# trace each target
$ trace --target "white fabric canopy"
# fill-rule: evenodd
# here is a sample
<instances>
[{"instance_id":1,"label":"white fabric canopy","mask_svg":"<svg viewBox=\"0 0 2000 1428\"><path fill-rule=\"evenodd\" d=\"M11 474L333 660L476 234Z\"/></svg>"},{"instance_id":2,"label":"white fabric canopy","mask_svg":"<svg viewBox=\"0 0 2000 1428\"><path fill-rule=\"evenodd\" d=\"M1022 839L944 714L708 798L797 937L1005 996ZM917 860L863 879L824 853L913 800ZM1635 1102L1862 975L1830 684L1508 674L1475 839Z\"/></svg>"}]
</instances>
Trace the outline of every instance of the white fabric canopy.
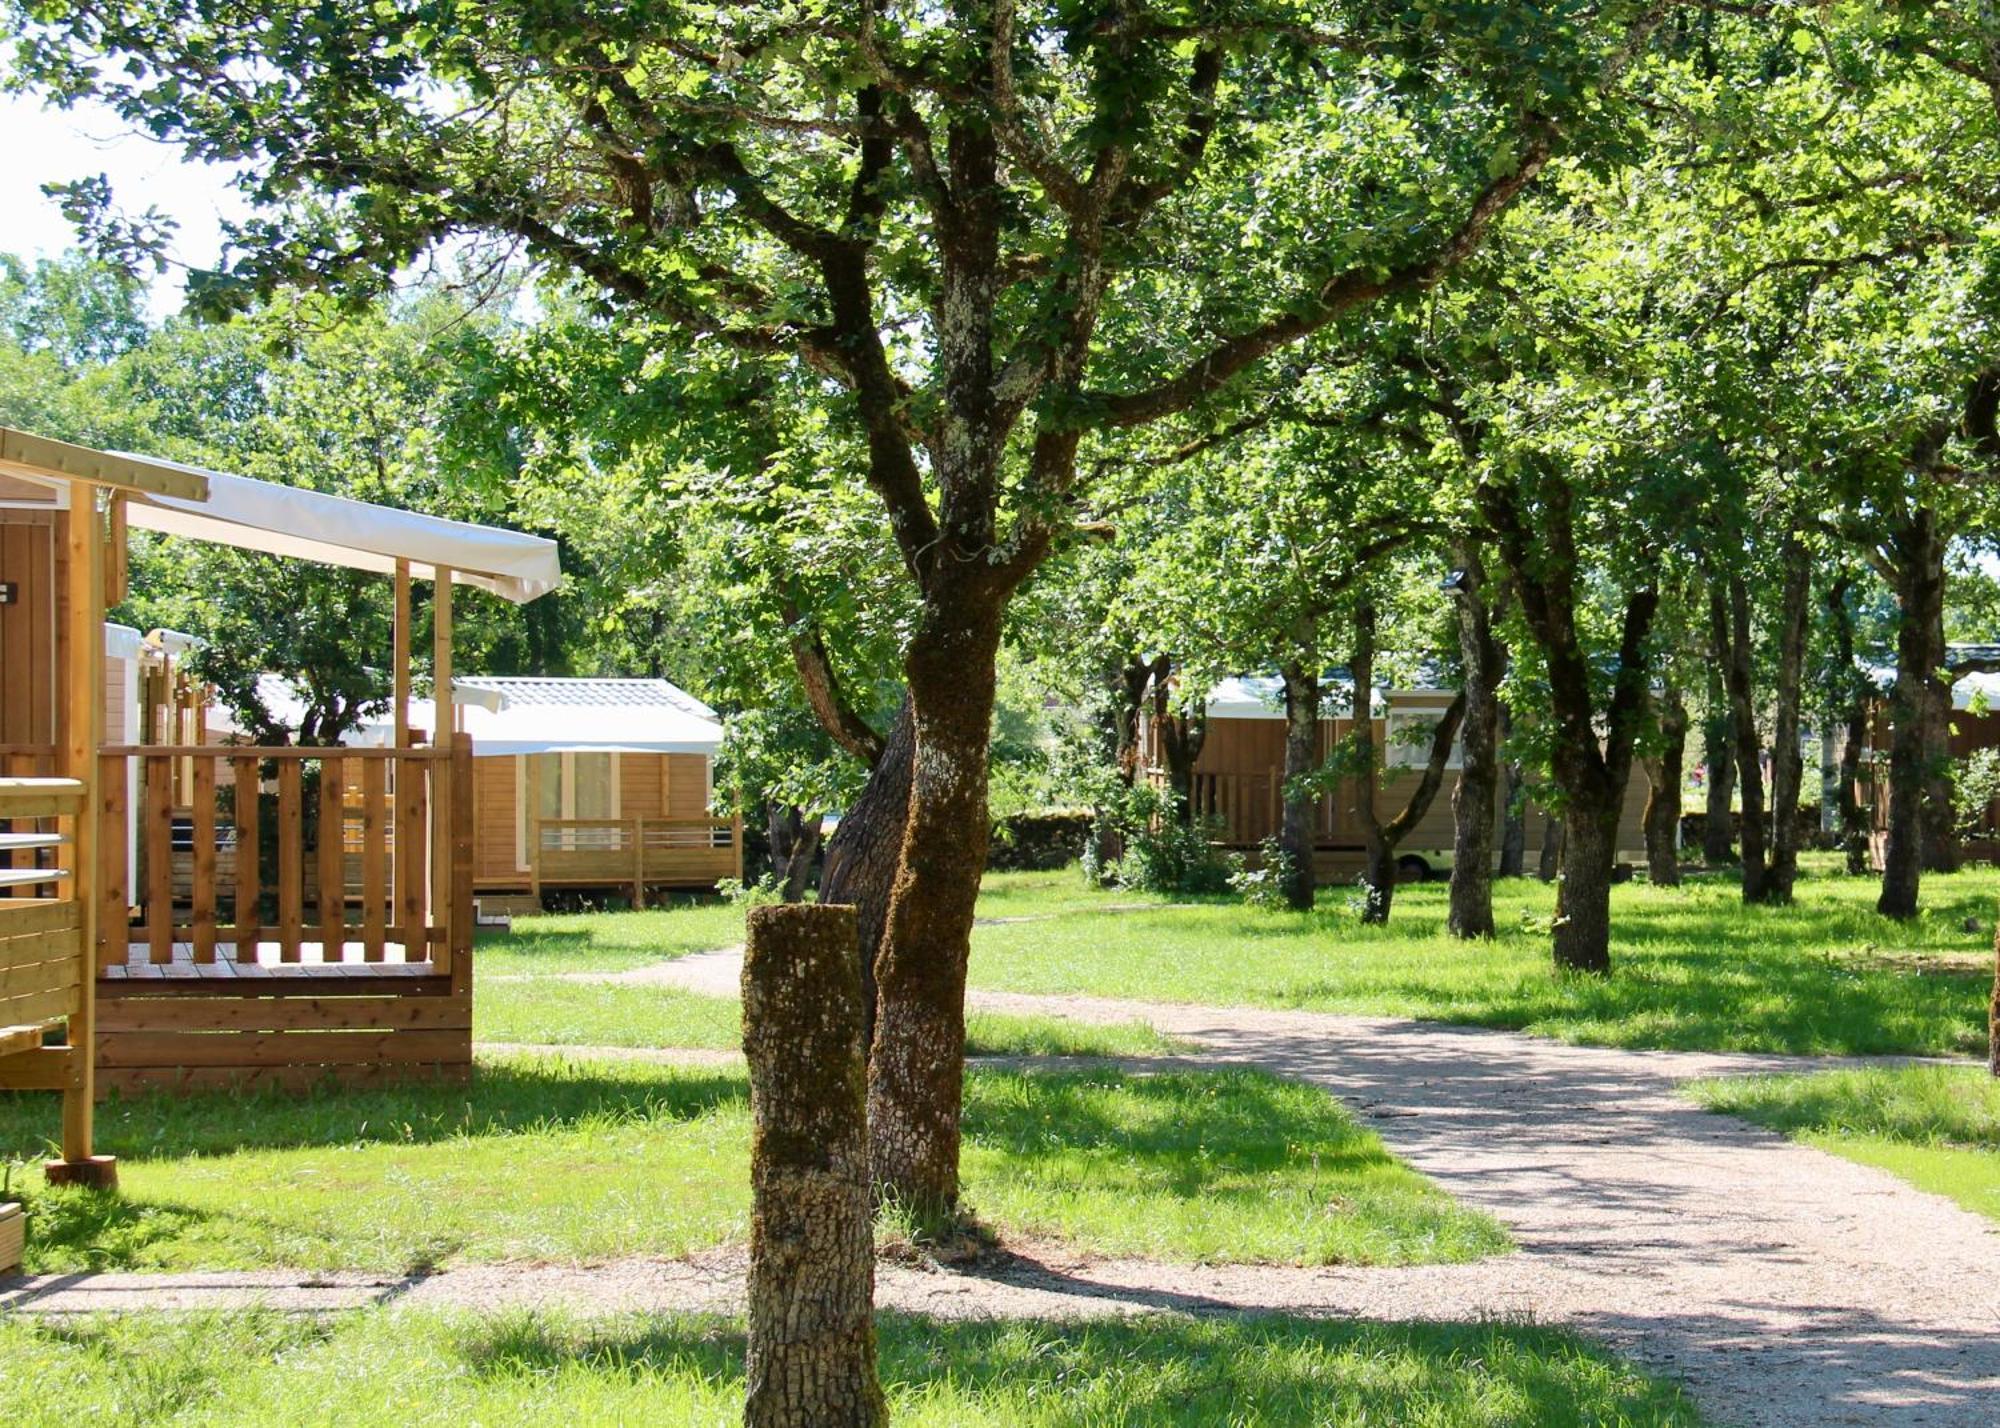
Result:
<instances>
[{"instance_id":1,"label":"white fabric canopy","mask_svg":"<svg viewBox=\"0 0 2000 1428\"><path fill-rule=\"evenodd\" d=\"M459 729L471 737L474 757L593 752L693 754L712 757L721 745L724 729L712 709L665 680L471 677L452 681ZM258 697L272 718L295 727L303 708L283 678L268 674L259 678ZM356 746L387 746L393 738L393 715L387 708L369 716L345 741ZM436 715L433 700L411 699L408 709L409 726L435 741ZM219 727L220 714L211 717L211 727Z\"/></svg>"},{"instance_id":2,"label":"white fabric canopy","mask_svg":"<svg viewBox=\"0 0 2000 1428\"><path fill-rule=\"evenodd\" d=\"M1207 716L1212 719L1268 719L1284 717L1283 681L1276 676L1233 676L1224 679L1210 689L1207 700ZM1348 701L1349 682L1345 676L1331 676L1322 678L1322 695L1330 699L1329 707L1339 709L1344 718ZM1387 706L1383 691L1374 690L1371 699L1372 712L1379 716Z\"/></svg>"},{"instance_id":3,"label":"white fabric canopy","mask_svg":"<svg viewBox=\"0 0 2000 1428\"><path fill-rule=\"evenodd\" d=\"M129 524L174 535L383 574L393 574L397 559L409 560L413 577L432 580L438 567L450 567L457 582L483 588L516 603L525 603L558 587L561 580L556 543L542 537L410 512L153 458L147 460L207 478L210 490L206 501L134 492L127 501Z\"/></svg>"}]
</instances>

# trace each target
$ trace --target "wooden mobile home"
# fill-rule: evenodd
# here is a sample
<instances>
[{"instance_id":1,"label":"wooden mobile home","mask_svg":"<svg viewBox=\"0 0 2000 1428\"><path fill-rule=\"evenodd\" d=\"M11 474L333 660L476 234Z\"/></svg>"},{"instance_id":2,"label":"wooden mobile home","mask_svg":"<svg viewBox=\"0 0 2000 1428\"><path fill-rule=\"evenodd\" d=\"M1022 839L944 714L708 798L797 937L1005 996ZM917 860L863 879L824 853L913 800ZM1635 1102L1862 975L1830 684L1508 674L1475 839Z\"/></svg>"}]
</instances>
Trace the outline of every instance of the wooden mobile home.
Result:
<instances>
[{"instance_id":1,"label":"wooden mobile home","mask_svg":"<svg viewBox=\"0 0 2000 1428\"><path fill-rule=\"evenodd\" d=\"M535 598L560 582L554 543L518 533L433 518L162 461L108 453L0 428L0 866L0 1085L65 1091L64 1163L89 1161L89 1100L102 1088L464 1077L471 1067L472 741L452 715L452 587L469 583L516 602ZM396 709L409 708L412 582L433 582L433 658L446 712L428 743L398 717L380 747L327 749L216 743L172 681L170 658L130 676L131 631L105 630L104 609L121 598L128 527L379 573L394 589ZM45 1034L67 1024L61 1045Z\"/></svg>"},{"instance_id":2,"label":"wooden mobile home","mask_svg":"<svg viewBox=\"0 0 2000 1428\"><path fill-rule=\"evenodd\" d=\"M1254 853L1262 841L1278 834L1281 818L1285 731L1280 681L1267 677L1236 677L1219 682L1207 695L1207 729L1194 766L1190 800L1195 814L1219 826L1219 843L1235 852ZM1383 753L1382 808L1399 808L1419 783L1432 730L1455 696L1449 689L1376 690L1372 702L1373 736ZM1318 801L1315 838L1315 874L1329 880L1354 876L1364 867L1364 848L1352 790L1341 786ZM1399 846L1399 866L1407 878L1421 878L1449 867L1453 838L1452 800L1461 753L1454 748L1445 781L1425 815ZM1619 856L1643 859L1642 814L1649 786L1635 767L1620 820ZM1159 731L1149 717L1142 723L1141 752L1151 778L1166 778ZM1352 717L1325 717L1319 724L1319 753L1324 761L1353 730ZM1531 861L1549 822L1544 809L1531 803L1524 814Z\"/></svg>"},{"instance_id":3,"label":"wooden mobile home","mask_svg":"<svg viewBox=\"0 0 2000 1428\"><path fill-rule=\"evenodd\" d=\"M454 707L460 731L473 746L474 887L482 899L517 893L538 902L545 890L617 889L639 904L655 889L703 889L742 873L741 820L712 815L713 763L724 732L715 711L665 680L651 678L462 677L454 684ZM422 732L435 724L429 700L412 703L409 723ZM361 743L382 742L390 726L376 718L354 736Z\"/></svg>"}]
</instances>

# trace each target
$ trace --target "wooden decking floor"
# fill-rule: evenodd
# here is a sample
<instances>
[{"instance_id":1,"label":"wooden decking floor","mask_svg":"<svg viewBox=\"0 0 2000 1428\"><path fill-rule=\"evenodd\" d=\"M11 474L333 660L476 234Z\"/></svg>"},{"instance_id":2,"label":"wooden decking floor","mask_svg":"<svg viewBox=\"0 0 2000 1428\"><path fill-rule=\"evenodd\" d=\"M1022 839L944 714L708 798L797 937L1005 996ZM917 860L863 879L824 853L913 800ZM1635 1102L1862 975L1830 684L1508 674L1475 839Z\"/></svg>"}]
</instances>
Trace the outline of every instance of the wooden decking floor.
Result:
<instances>
[{"instance_id":1,"label":"wooden decking floor","mask_svg":"<svg viewBox=\"0 0 2000 1428\"><path fill-rule=\"evenodd\" d=\"M383 961L365 961L363 943L350 941L333 950L338 954L330 959L326 946L316 942L300 943L297 961L285 961L278 942L261 942L241 950L235 943L218 942L212 962L196 962L193 943L174 943L171 962L153 963L148 943L131 943L125 965L105 968L100 976L106 980L199 980L240 981L275 978L323 977L328 979L402 977L418 978L438 975L431 960L405 960L405 948L395 943L386 947Z\"/></svg>"}]
</instances>

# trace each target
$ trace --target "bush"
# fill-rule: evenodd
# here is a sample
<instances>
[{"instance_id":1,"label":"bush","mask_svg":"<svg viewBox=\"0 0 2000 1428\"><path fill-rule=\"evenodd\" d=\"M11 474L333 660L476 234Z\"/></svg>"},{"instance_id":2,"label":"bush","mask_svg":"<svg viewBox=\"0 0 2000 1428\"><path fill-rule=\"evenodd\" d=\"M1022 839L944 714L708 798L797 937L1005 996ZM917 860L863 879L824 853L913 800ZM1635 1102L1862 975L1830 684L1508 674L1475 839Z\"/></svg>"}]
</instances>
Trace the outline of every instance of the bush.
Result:
<instances>
[{"instance_id":1,"label":"bush","mask_svg":"<svg viewBox=\"0 0 2000 1428\"><path fill-rule=\"evenodd\" d=\"M1257 866L1240 866L1228 875L1228 884L1251 908L1282 909L1289 906L1285 891L1291 880L1294 864L1292 854L1276 838L1266 838L1260 844Z\"/></svg>"},{"instance_id":2,"label":"bush","mask_svg":"<svg viewBox=\"0 0 2000 1428\"><path fill-rule=\"evenodd\" d=\"M775 873L768 872L752 881L747 882L735 879L720 879L716 885L716 890L727 902L747 908L777 904L783 902L781 881Z\"/></svg>"},{"instance_id":3,"label":"bush","mask_svg":"<svg viewBox=\"0 0 2000 1428\"><path fill-rule=\"evenodd\" d=\"M1085 855L1094 816L1088 809L1060 809L1012 814L994 820L986 865L990 871L1046 871L1063 867Z\"/></svg>"},{"instance_id":4,"label":"bush","mask_svg":"<svg viewBox=\"0 0 2000 1428\"><path fill-rule=\"evenodd\" d=\"M1231 873L1240 861L1219 856L1211 841L1217 829L1209 823L1189 824L1182 821L1180 803L1166 790L1142 783L1123 793L1116 806L1102 815L1112 819L1123 846L1122 856L1113 864L1099 865L1088 855L1085 860L1085 875L1096 881L1148 892L1212 893L1227 890Z\"/></svg>"}]
</instances>

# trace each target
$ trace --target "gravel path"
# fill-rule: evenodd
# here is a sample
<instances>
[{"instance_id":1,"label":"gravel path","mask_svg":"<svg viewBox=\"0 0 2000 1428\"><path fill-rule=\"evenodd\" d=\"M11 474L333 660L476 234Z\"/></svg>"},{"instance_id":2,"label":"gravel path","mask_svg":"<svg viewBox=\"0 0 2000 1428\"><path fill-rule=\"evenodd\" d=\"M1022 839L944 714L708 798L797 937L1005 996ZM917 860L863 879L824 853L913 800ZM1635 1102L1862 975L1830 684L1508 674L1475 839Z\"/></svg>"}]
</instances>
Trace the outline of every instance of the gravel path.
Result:
<instances>
[{"instance_id":1,"label":"gravel path","mask_svg":"<svg viewBox=\"0 0 2000 1428\"><path fill-rule=\"evenodd\" d=\"M1685 1383L1714 1418L1749 1425L1867 1424L1986 1428L2000 1422L2000 1227L1901 1181L1694 1106L1676 1093L1686 1079L1798 1067L1792 1058L1638 1052L1568 1046L1521 1035L1382 1018L975 992L975 1008L1116 1023L1139 1019L1205 1047L1209 1060L1250 1065L1325 1087L1356 1108L1399 1156L1466 1203L1486 1209L1510 1226L1520 1253L1475 1265L1372 1270L1176 1266L1078 1257L1039 1247L970 1272L882 1265L880 1303L938 1314L1068 1316L1165 1308L1202 1312L1266 1310L1404 1319L1530 1318L1584 1330ZM734 1307L740 1294L741 1256L718 1253L675 1262L632 1262L593 1267L472 1267L405 1282L353 1276L49 1276L0 1291L0 1305L47 1311L252 1301L306 1308L379 1301L445 1305L562 1304L585 1309ZM734 994L739 958L725 951L595 979Z\"/></svg>"},{"instance_id":2,"label":"gravel path","mask_svg":"<svg viewBox=\"0 0 2000 1428\"><path fill-rule=\"evenodd\" d=\"M1691 1078L1798 1068L1797 1058L1628 1051L1570 1046L1522 1035L1385 1018L972 992L975 1009L1115 1023L1138 1019L1204 1046L1213 1057L1321 1085L1363 1113L1395 1153L1464 1202L1488 1210L1508 1225L1522 1252L1501 1262L1454 1268L1274 1276L1269 1271L1154 1274L1153 1282L1221 1301L1415 1318L1523 1314L1588 1330L1682 1379L1717 1417L1748 1424L1913 1424L1989 1428L2000 1423L2000 1226L1892 1177L1695 1106L1677 1092ZM717 994L734 991L741 958L732 948L623 975Z\"/></svg>"}]
</instances>

